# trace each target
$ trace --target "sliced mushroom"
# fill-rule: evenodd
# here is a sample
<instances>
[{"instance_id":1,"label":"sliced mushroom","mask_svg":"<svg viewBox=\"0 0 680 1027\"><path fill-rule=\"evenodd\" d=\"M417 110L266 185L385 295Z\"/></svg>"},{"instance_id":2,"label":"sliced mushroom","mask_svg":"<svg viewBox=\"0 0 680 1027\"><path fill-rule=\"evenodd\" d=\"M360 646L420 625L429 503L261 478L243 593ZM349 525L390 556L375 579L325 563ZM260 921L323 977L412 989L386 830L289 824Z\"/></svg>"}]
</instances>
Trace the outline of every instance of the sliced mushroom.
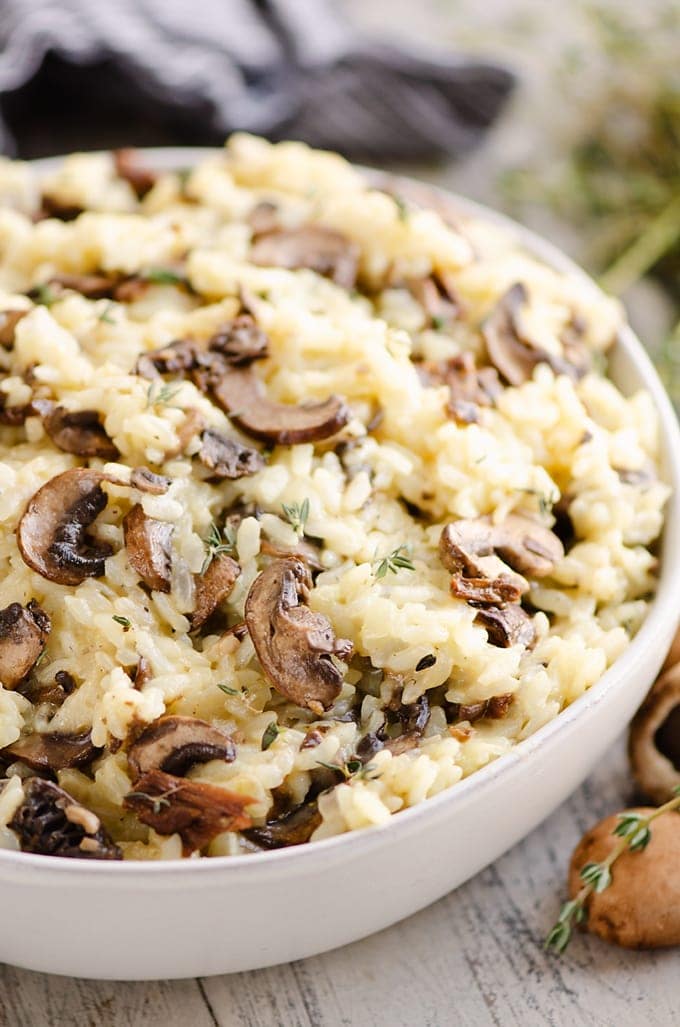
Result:
<instances>
[{"instance_id":1,"label":"sliced mushroom","mask_svg":"<svg viewBox=\"0 0 680 1027\"><path fill-rule=\"evenodd\" d=\"M134 369L134 373L149 380L153 380L165 374L179 375L189 371L196 367L197 359L197 352L196 345L189 340L176 340L159 349L140 354Z\"/></svg>"},{"instance_id":2,"label":"sliced mushroom","mask_svg":"<svg viewBox=\"0 0 680 1027\"><path fill-rule=\"evenodd\" d=\"M15 330L18 323L28 312L27 310L14 310L11 309L0 312L0 346L8 350L13 347L15 339Z\"/></svg>"},{"instance_id":3,"label":"sliced mushroom","mask_svg":"<svg viewBox=\"0 0 680 1027\"><path fill-rule=\"evenodd\" d=\"M501 608L491 606L487 609L480 609L475 618L475 622L483 626L487 631L489 643L498 647L509 647L517 644L528 648L532 646L535 640L535 629L530 616L521 606L515 603Z\"/></svg>"},{"instance_id":4,"label":"sliced mushroom","mask_svg":"<svg viewBox=\"0 0 680 1027\"><path fill-rule=\"evenodd\" d=\"M116 287L120 281L120 276L101 273L97 274L76 274L60 273L50 277L49 286L57 286L63 289L75 291L89 299L113 298Z\"/></svg>"},{"instance_id":5,"label":"sliced mushroom","mask_svg":"<svg viewBox=\"0 0 680 1027\"><path fill-rule=\"evenodd\" d=\"M38 219L44 218L55 218L59 220L67 222L75 220L82 214L84 209L77 205L65 203L55 196L43 192L41 199L41 211L39 212Z\"/></svg>"},{"instance_id":6,"label":"sliced mushroom","mask_svg":"<svg viewBox=\"0 0 680 1027\"><path fill-rule=\"evenodd\" d=\"M483 718L496 719L501 719L506 716L515 699L514 693L502 693L489 698L471 703L446 703L446 714L448 722L463 720L471 723Z\"/></svg>"},{"instance_id":7,"label":"sliced mushroom","mask_svg":"<svg viewBox=\"0 0 680 1027\"><path fill-rule=\"evenodd\" d=\"M303 605L310 585L309 572L303 562L293 557L272 562L255 580L246 598L245 617L249 633L265 675L275 689L299 706L305 706L317 713L329 708L339 693L342 685L342 675L332 660L333 655L344 659L350 655L353 646L348 640L336 639L329 621L322 615L313 612Z\"/></svg>"},{"instance_id":8,"label":"sliced mushroom","mask_svg":"<svg viewBox=\"0 0 680 1027\"><path fill-rule=\"evenodd\" d=\"M111 478L101 472L86 468L72 468L51 479L37 491L29 502L17 528L18 545L24 560L31 568L49 580L66 585L76 585L88 577L100 577L104 572L106 558L113 552L109 545L88 535L87 530L107 504L107 497L100 484Z\"/></svg>"},{"instance_id":9,"label":"sliced mushroom","mask_svg":"<svg viewBox=\"0 0 680 1027\"><path fill-rule=\"evenodd\" d=\"M91 762L99 752L92 744L90 731L79 734L53 733L44 733L34 732L16 741L0 751L0 758L10 756L23 762L36 771L54 771L83 766Z\"/></svg>"},{"instance_id":10,"label":"sliced mushroom","mask_svg":"<svg viewBox=\"0 0 680 1027\"><path fill-rule=\"evenodd\" d=\"M322 403L298 405L279 404L268 399L262 382L248 369L234 368L212 387L214 396L233 421L245 434L262 441L284 445L291 445L322 440L335 434L349 421L349 410L344 400L334 394Z\"/></svg>"},{"instance_id":11,"label":"sliced mushroom","mask_svg":"<svg viewBox=\"0 0 680 1027\"><path fill-rule=\"evenodd\" d=\"M78 803L65 791L51 782L38 777L30 777L24 784L24 799L8 826L18 835L23 852L72 858L103 859L122 859L122 853L109 837L95 814Z\"/></svg>"},{"instance_id":12,"label":"sliced mushroom","mask_svg":"<svg viewBox=\"0 0 680 1027\"><path fill-rule=\"evenodd\" d=\"M360 251L357 245L340 232L317 225L305 225L298 228L287 229L278 228L257 236L251 248L251 261L257 265L282 267L292 270L306 268L328 277L344 288L352 289L356 281Z\"/></svg>"},{"instance_id":13,"label":"sliced mushroom","mask_svg":"<svg viewBox=\"0 0 680 1027\"><path fill-rule=\"evenodd\" d=\"M19 427L23 425L28 417L33 416L35 412L32 403L19 405L7 406L6 403L7 398L5 394L0 393L0 425L4 427Z\"/></svg>"},{"instance_id":14,"label":"sliced mushroom","mask_svg":"<svg viewBox=\"0 0 680 1027\"><path fill-rule=\"evenodd\" d=\"M114 151L113 156L116 175L128 182L140 201L154 186L158 178L157 173L149 167L144 164L139 155L138 151L132 148L122 148Z\"/></svg>"},{"instance_id":15,"label":"sliced mushroom","mask_svg":"<svg viewBox=\"0 0 680 1027\"><path fill-rule=\"evenodd\" d=\"M215 478L235 480L256 474L266 465L261 453L256 450L246 446L214 429L206 429L201 436L201 448L198 455L200 460L212 473Z\"/></svg>"},{"instance_id":16,"label":"sliced mushroom","mask_svg":"<svg viewBox=\"0 0 680 1027\"><path fill-rule=\"evenodd\" d=\"M211 784L185 779L153 769L138 780L133 791L124 798L123 803L126 808L135 812L139 820L163 835L179 834L182 840L184 856L203 848L214 838L223 832L243 830L252 826L252 820L244 811L246 806L255 800Z\"/></svg>"},{"instance_id":17,"label":"sliced mushroom","mask_svg":"<svg viewBox=\"0 0 680 1027\"><path fill-rule=\"evenodd\" d=\"M518 584L516 575L513 579L507 575L501 574L495 578L469 578L462 575L453 575L451 582L451 591L454 596L472 604L492 605L519 602L526 587Z\"/></svg>"},{"instance_id":18,"label":"sliced mushroom","mask_svg":"<svg viewBox=\"0 0 680 1027\"><path fill-rule=\"evenodd\" d=\"M163 716L142 733L128 751L128 764L135 778L140 777L155 769L181 777L195 764L218 760L233 762L236 754L233 742L227 735L207 722L194 717L178 716Z\"/></svg>"},{"instance_id":19,"label":"sliced mushroom","mask_svg":"<svg viewBox=\"0 0 680 1027\"><path fill-rule=\"evenodd\" d=\"M209 351L216 353L228 364L239 365L244 365L267 356L269 344L269 339L265 332L260 328L252 314L248 313L241 313L232 321L222 326L210 339L208 345Z\"/></svg>"},{"instance_id":20,"label":"sliced mushroom","mask_svg":"<svg viewBox=\"0 0 680 1027\"><path fill-rule=\"evenodd\" d=\"M69 411L62 406L58 406L45 417L43 422L46 432L58 448L66 452L82 456L95 457L105 460L116 460L120 454L101 424L97 410Z\"/></svg>"},{"instance_id":21,"label":"sliced mushroom","mask_svg":"<svg viewBox=\"0 0 680 1027\"><path fill-rule=\"evenodd\" d=\"M502 388L497 372L494 368L488 367L477 369L473 353L466 352L447 360L438 362L425 362L416 366L425 385L448 385L450 394L446 409L453 419L462 424L476 423L479 416L478 406L489 407L493 405Z\"/></svg>"},{"instance_id":22,"label":"sliced mushroom","mask_svg":"<svg viewBox=\"0 0 680 1027\"><path fill-rule=\"evenodd\" d=\"M145 467L138 467L133 469L130 478L130 485L142 492L154 495L161 495L167 492L172 482L170 478L155 473Z\"/></svg>"},{"instance_id":23,"label":"sliced mushroom","mask_svg":"<svg viewBox=\"0 0 680 1027\"><path fill-rule=\"evenodd\" d=\"M50 618L35 600L31 600L25 608L17 601L0 611L0 681L5 688L14 689L28 674L42 654L51 628Z\"/></svg>"},{"instance_id":24,"label":"sliced mushroom","mask_svg":"<svg viewBox=\"0 0 680 1027\"><path fill-rule=\"evenodd\" d=\"M451 587L454 594L470 602L492 603L516 602L529 587L525 578L515 573L495 555L494 543L495 539L494 527L486 518L473 519L462 519L446 525L441 534L439 546L440 559L444 566L453 573Z\"/></svg>"},{"instance_id":25,"label":"sliced mushroom","mask_svg":"<svg viewBox=\"0 0 680 1027\"><path fill-rule=\"evenodd\" d=\"M195 607L191 617L192 630L198 630L230 594L241 571L240 565L226 554L217 554L210 563L204 573L195 576Z\"/></svg>"},{"instance_id":26,"label":"sliced mushroom","mask_svg":"<svg viewBox=\"0 0 680 1027\"><path fill-rule=\"evenodd\" d=\"M125 544L130 564L148 587L154 591L169 592L171 587L172 556L171 541L174 528L170 524L150 517L145 514L141 504L135 504L123 520Z\"/></svg>"},{"instance_id":27,"label":"sliced mushroom","mask_svg":"<svg viewBox=\"0 0 680 1027\"><path fill-rule=\"evenodd\" d=\"M416 301L421 305L427 316L429 324L436 328L441 328L447 323L457 320L462 312L462 305L450 272L440 271L426 277L409 281L409 288Z\"/></svg>"},{"instance_id":28,"label":"sliced mushroom","mask_svg":"<svg viewBox=\"0 0 680 1027\"><path fill-rule=\"evenodd\" d=\"M310 840L312 834L321 823L322 819L316 801L302 803L278 817L267 820L264 826L251 828L244 832L245 837L262 848L267 850L304 844Z\"/></svg>"},{"instance_id":29,"label":"sliced mushroom","mask_svg":"<svg viewBox=\"0 0 680 1027\"><path fill-rule=\"evenodd\" d=\"M634 777L644 794L656 803L661 804L671 797L673 790L680 785L680 664L676 664L668 670L657 680L631 723L628 751Z\"/></svg>"},{"instance_id":30,"label":"sliced mushroom","mask_svg":"<svg viewBox=\"0 0 680 1027\"><path fill-rule=\"evenodd\" d=\"M527 517L512 513L496 526L486 519L464 519L451 523L444 528L440 541L440 556L447 569L473 577L485 576L483 561L478 559L495 553L518 573L541 578L551 573L554 567L564 556L563 545L557 536L543 524Z\"/></svg>"},{"instance_id":31,"label":"sliced mushroom","mask_svg":"<svg viewBox=\"0 0 680 1027\"><path fill-rule=\"evenodd\" d=\"M526 334L521 321L521 312L528 300L527 288L518 281L502 296L493 312L487 319L482 330L490 361L510 385L518 386L530 379L537 364L546 362L556 374L566 374L573 378L584 372L563 358L557 357L536 345Z\"/></svg>"}]
</instances>

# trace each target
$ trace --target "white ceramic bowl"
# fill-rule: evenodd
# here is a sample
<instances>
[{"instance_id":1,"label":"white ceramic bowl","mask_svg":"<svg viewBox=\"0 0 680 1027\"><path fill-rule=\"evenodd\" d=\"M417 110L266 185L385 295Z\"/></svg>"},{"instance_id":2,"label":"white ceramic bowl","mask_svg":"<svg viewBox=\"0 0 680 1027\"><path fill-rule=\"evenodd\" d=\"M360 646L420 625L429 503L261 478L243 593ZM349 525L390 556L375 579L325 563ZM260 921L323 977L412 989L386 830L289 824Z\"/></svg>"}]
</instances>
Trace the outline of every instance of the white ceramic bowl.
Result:
<instances>
[{"instance_id":1,"label":"white ceramic bowl","mask_svg":"<svg viewBox=\"0 0 680 1027\"><path fill-rule=\"evenodd\" d=\"M389 824L304 846L248 856L159 863L99 863L0 851L0 906L4 928L0 933L0 961L40 971L84 977L134 980L191 977L247 970L305 957L359 939L416 912L474 875L529 832L575 789L623 729L657 673L675 629L680 595L680 432L666 394L638 339L626 328L613 354L610 373L625 394L642 387L651 392L662 424L664 474L675 490L667 510L658 592L642 628L625 653L592 688L555 719L503 757L447 791L394 817ZM524 247L557 269L590 280L555 248L523 229L513 227ZM146 158L158 168L185 167L206 154L206 150L149 150ZM436 191L439 201L462 214L487 217L511 227L510 222L467 201Z\"/></svg>"}]
</instances>

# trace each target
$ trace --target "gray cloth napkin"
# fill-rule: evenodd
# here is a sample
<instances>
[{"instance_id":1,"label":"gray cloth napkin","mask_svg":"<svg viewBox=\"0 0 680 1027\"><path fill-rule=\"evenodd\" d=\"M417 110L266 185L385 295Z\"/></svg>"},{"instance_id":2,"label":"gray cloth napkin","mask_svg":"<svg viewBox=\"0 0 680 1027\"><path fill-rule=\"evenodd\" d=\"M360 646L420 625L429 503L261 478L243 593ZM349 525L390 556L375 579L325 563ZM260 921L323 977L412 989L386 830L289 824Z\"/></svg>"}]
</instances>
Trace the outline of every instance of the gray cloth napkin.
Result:
<instances>
[{"instance_id":1,"label":"gray cloth napkin","mask_svg":"<svg viewBox=\"0 0 680 1027\"><path fill-rule=\"evenodd\" d=\"M25 155L81 146L168 141L210 143L239 128L275 137L295 137L358 157L420 158L463 153L474 145L498 113L513 85L513 76L504 68L439 52L421 51L363 36L346 22L332 0L0 0L0 151Z\"/></svg>"}]
</instances>

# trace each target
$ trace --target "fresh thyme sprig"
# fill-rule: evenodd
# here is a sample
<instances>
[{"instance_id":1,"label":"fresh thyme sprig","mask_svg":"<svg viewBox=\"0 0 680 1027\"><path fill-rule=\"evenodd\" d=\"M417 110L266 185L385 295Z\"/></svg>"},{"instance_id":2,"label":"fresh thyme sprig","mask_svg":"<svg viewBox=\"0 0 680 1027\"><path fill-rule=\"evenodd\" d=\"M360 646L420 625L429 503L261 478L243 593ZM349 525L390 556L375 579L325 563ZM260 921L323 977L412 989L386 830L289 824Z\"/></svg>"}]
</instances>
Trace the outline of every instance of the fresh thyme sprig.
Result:
<instances>
[{"instance_id":1,"label":"fresh thyme sprig","mask_svg":"<svg viewBox=\"0 0 680 1027\"><path fill-rule=\"evenodd\" d=\"M141 275L145 281L155 284L185 284L186 280L184 276L169 268L157 267L152 267L142 272Z\"/></svg>"},{"instance_id":2,"label":"fresh thyme sprig","mask_svg":"<svg viewBox=\"0 0 680 1027\"><path fill-rule=\"evenodd\" d=\"M29 294L34 303L45 306L49 308L52 304L56 302L59 297L53 288L48 283L41 283L32 288Z\"/></svg>"},{"instance_id":3,"label":"fresh thyme sprig","mask_svg":"<svg viewBox=\"0 0 680 1027\"><path fill-rule=\"evenodd\" d=\"M233 555L236 551L236 533L234 528L229 525L225 526L221 532L214 522L211 522L210 530L208 535L204 540L204 544L206 548L206 555L200 573L205 574L213 559L220 554L226 554Z\"/></svg>"},{"instance_id":4,"label":"fresh thyme sprig","mask_svg":"<svg viewBox=\"0 0 680 1027\"><path fill-rule=\"evenodd\" d=\"M265 730L262 737L261 746L262 751L268 750L280 733L280 729L275 721L271 721Z\"/></svg>"},{"instance_id":5,"label":"fresh thyme sprig","mask_svg":"<svg viewBox=\"0 0 680 1027\"><path fill-rule=\"evenodd\" d=\"M171 401L180 391L182 387L182 383L177 384L169 383L162 383L158 380L154 380L150 384L147 391L147 409L156 406L164 405L169 406Z\"/></svg>"},{"instance_id":6,"label":"fresh thyme sprig","mask_svg":"<svg viewBox=\"0 0 680 1027\"><path fill-rule=\"evenodd\" d=\"M117 623L123 627L123 631L126 632L130 630L131 626L131 621L127 617L120 615L112 615L112 619Z\"/></svg>"},{"instance_id":7,"label":"fresh thyme sprig","mask_svg":"<svg viewBox=\"0 0 680 1027\"><path fill-rule=\"evenodd\" d=\"M401 568L414 571L415 567L410 557L411 547L406 544L402 544L385 557L376 560L377 566L375 570L375 578L380 579L386 576L388 572L395 573Z\"/></svg>"},{"instance_id":8,"label":"fresh thyme sprig","mask_svg":"<svg viewBox=\"0 0 680 1027\"><path fill-rule=\"evenodd\" d=\"M612 866L625 851L642 852L651 840L651 823L664 813L680 809L680 785L674 789L674 797L645 816L634 811L620 813L613 834L619 838L609 854L602 862L588 862L580 869L580 880L584 883L576 896L563 904L556 922L546 937L545 947L561 955L570 942L574 926L583 923L587 917L586 904L591 895L601 893L612 884Z\"/></svg>"},{"instance_id":9,"label":"fresh thyme sprig","mask_svg":"<svg viewBox=\"0 0 680 1027\"><path fill-rule=\"evenodd\" d=\"M300 503L282 504L283 513L285 518L296 533L300 537L304 536L306 523L308 519L310 511L310 502L307 497Z\"/></svg>"},{"instance_id":10,"label":"fresh thyme sprig","mask_svg":"<svg viewBox=\"0 0 680 1027\"><path fill-rule=\"evenodd\" d=\"M368 763L364 765L358 757L352 757L340 764L332 763L326 763L322 761L317 761L317 765L329 770L341 773L346 781L352 778L371 780L377 779L380 775L374 771L377 769L374 763Z\"/></svg>"}]
</instances>

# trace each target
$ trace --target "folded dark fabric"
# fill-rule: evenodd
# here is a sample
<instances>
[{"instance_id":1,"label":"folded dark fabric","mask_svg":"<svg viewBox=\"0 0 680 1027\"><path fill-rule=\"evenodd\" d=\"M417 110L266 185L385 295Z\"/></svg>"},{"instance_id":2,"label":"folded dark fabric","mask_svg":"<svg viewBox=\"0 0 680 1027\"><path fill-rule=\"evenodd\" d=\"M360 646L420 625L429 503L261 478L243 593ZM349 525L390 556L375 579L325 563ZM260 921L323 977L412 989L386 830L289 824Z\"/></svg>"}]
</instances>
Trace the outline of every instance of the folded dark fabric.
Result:
<instances>
[{"instance_id":1,"label":"folded dark fabric","mask_svg":"<svg viewBox=\"0 0 680 1027\"><path fill-rule=\"evenodd\" d=\"M274 138L295 137L358 157L411 159L463 153L476 143L499 112L513 85L513 76L504 68L447 54L389 44L361 35L345 21L332 0L157 0L16 0L0 0L0 151L28 156L77 148L171 142L214 144L235 128L262 133Z\"/></svg>"}]
</instances>

